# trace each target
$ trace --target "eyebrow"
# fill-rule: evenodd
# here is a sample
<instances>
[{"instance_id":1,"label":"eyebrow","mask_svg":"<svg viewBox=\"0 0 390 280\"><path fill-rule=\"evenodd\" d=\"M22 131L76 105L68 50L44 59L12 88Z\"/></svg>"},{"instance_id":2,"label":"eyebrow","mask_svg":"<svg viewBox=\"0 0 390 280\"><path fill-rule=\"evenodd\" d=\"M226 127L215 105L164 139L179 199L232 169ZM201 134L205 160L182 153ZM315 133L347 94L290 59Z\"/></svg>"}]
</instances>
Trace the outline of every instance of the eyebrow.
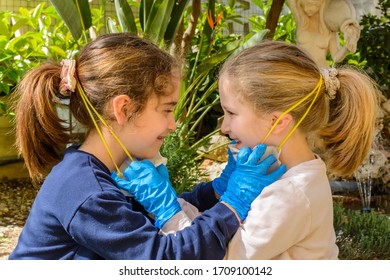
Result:
<instances>
[{"instance_id":1,"label":"eyebrow","mask_svg":"<svg viewBox=\"0 0 390 280\"><path fill-rule=\"evenodd\" d=\"M174 106L176 106L178 102L174 101L170 102L163 103L160 105Z\"/></svg>"}]
</instances>

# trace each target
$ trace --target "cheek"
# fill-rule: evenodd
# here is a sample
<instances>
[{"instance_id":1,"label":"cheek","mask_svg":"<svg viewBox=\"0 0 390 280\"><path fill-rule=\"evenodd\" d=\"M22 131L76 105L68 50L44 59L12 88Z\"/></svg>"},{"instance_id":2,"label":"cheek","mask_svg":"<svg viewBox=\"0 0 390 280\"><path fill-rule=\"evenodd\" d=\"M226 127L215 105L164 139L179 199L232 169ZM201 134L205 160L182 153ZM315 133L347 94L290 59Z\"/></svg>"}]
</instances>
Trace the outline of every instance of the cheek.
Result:
<instances>
[{"instance_id":1,"label":"cheek","mask_svg":"<svg viewBox=\"0 0 390 280\"><path fill-rule=\"evenodd\" d=\"M263 139L265 135L264 128L261 121L257 120L249 122L244 122L236 126L237 130L240 134L239 136L243 144L252 148L260 143Z\"/></svg>"}]
</instances>

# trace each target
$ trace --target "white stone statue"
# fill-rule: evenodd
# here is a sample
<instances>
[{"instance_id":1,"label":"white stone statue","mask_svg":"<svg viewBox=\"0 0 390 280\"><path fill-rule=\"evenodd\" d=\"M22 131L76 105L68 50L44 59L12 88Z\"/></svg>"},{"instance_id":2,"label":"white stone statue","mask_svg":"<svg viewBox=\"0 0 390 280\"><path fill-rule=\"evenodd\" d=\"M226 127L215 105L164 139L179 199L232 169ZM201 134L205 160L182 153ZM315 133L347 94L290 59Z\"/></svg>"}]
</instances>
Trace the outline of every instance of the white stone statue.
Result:
<instances>
[{"instance_id":1,"label":"white stone statue","mask_svg":"<svg viewBox=\"0 0 390 280\"><path fill-rule=\"evenodd\" d=\"M341 62L349 52L355 52L360 33L360 27L356 19L356 12L349 0L287 0L287 3L294 17L297 27L296 33L297 39L297 45L301 47L311 55L319 67L324 68L329 68L326 58L329 52L334 63ZM339 31L343 34L345 42L344 46L340 46Z\"/></svg>"}]
</instances>

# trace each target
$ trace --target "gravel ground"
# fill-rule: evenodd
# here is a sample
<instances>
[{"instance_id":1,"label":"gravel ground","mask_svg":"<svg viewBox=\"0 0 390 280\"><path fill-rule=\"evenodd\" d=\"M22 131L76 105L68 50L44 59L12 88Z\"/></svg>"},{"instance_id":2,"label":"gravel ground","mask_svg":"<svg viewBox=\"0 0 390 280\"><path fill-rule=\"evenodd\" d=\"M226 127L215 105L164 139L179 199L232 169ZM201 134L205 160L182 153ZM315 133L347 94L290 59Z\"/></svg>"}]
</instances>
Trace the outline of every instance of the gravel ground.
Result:
<instances>
[{"instance_id":1,"label":"gravel ground","mask_svg":"<svg viewBox=\"0 0 390 280\"><path fill-rule=\"evenodd\" d=\"M38 189L34 187L29 179L10 179L4 178L0 180L0 260L8 259L8 256L16 245L18 237L28 215L34 199L38 191Z\"/></svg>"}]
</instances>

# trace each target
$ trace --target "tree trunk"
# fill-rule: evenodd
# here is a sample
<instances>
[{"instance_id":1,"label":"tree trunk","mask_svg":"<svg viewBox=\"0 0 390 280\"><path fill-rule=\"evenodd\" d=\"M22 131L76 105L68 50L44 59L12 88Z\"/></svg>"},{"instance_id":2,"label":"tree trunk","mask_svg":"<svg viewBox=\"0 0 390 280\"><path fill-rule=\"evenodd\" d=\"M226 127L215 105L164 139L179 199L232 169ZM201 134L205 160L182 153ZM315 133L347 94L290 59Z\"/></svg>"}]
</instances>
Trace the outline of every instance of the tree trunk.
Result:
<instances>
[{"instance_id":1,"label":"tree trunk","mask_svg":"<svg viewBox=\"0 0 390 280\"><path fill-rule=\"evenodd\" d=\"M277 25L285 0L273 0L272 3L269 13L267 17L266 26L266 28L270 30L269 34L267 36L268 39L273 39Z\"/></svg>"},{"instance_id":2,"label":"tree trunk","mask_svg":"<svg viewBox=\"0 0 390 280\"><path fill-rule=\"evenodd\" d=\"M201 0L192 0L192 10L188 24L187 30L184 30L184 17L181 22L173 44L172 45L172 50L176 57L182 57L184 60L191 45L193 37L195 33L196 28L199 18L201 10Z\"/></svg>"}]
</instances>

